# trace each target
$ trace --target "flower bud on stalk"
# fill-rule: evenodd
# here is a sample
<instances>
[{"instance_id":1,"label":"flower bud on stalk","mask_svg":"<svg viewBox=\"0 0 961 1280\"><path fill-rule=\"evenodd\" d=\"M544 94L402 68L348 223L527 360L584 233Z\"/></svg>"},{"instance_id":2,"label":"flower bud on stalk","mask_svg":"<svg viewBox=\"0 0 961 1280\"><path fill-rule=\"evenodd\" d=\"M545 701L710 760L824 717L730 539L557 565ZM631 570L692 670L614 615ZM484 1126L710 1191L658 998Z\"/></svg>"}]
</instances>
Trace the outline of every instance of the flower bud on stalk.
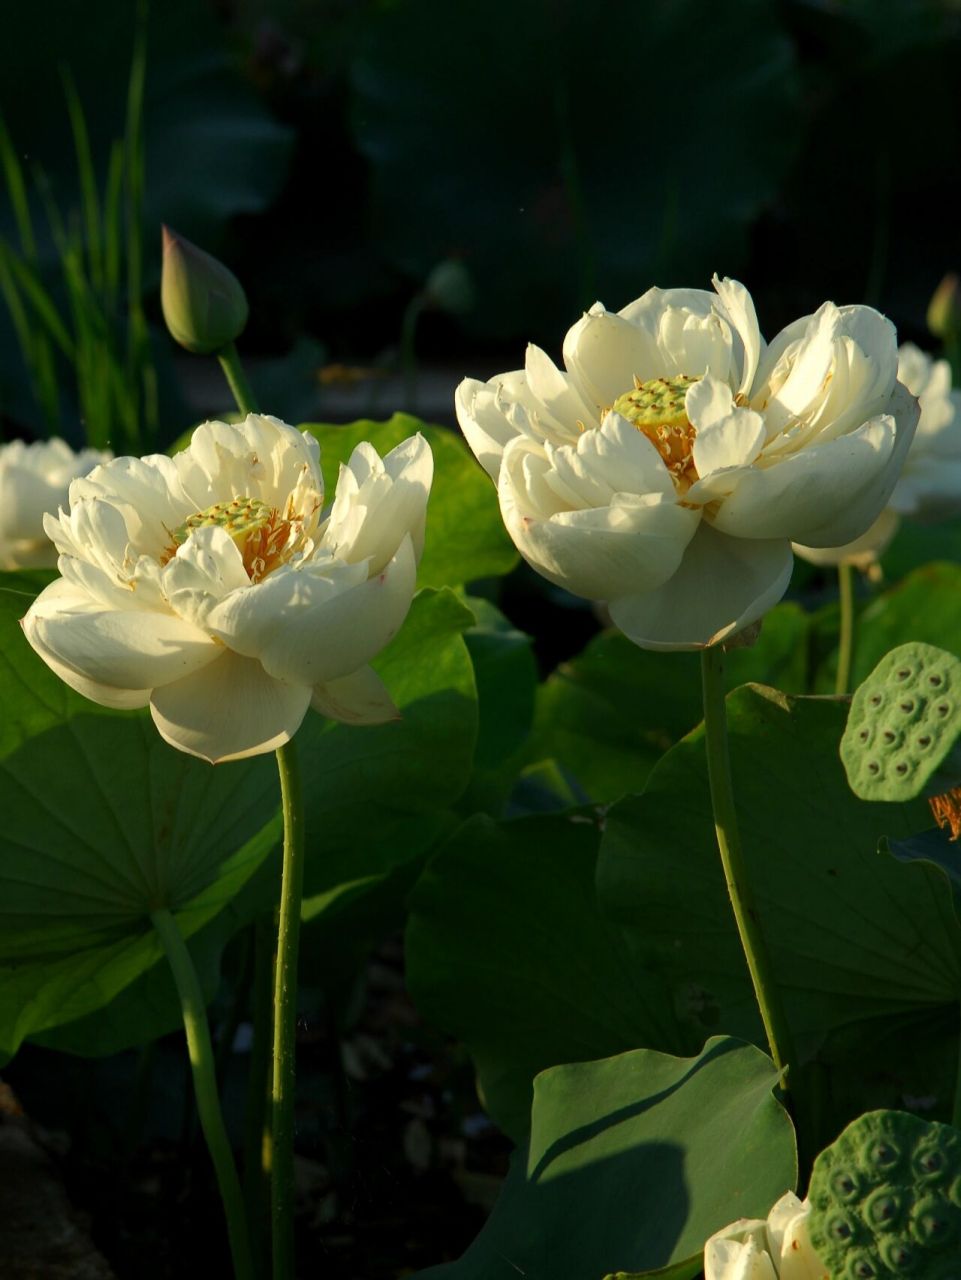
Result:
<instances>
[{"instance_id":1,"label":"flower bud on stalk","mask_svg":"<svg viewBox=\"0 0 961 1280\"><path fill-rule=\"evenodd\" d=\"M244 290L235 275L218 260L163 225L163 261L161 283L161 302L165 323L176 342L194 354L214 354L239 337L246 325L249 309Z\"/></svg>"},{"instance_id":2,"label":"flower bud on stalk","mask_svg":"<svg viewBox=\"0 0 961 1280\"><path fill-rule=\"evenodd\" d=\"M956 339L961 331L961 280L955 272L949 272L944 277L933 294L929 303L926 317L928 329L936 337L946 342L951 339Z\"/></svg>"},{"instance_id":3,"label":"flower bud on stalk","mask_svg":"<svg viewBox=\"0 0 961 1280\"><path fill-rule=\"evenodd\" d=\"M434 267L428 276L424 287L423 296L427 304L449 314L457 316L468 314L473 308L475 301L475 292L473 282L467 268L459 260L450 258L443 260Z\"/></svg>"},{"instance_id":4,"label":"flower bud on stalk","mask_svg":"<svg viewBox=\"0 0 961 1280\"><path fill-rule=\"evenodd\" d=\"M928 328L934 336L940 339L943 345L943 353L950 364L954 382L961 383L961 280L955 272L949 272L943 279L932 296L926 316Z\"/></svg>"}]
</instances>

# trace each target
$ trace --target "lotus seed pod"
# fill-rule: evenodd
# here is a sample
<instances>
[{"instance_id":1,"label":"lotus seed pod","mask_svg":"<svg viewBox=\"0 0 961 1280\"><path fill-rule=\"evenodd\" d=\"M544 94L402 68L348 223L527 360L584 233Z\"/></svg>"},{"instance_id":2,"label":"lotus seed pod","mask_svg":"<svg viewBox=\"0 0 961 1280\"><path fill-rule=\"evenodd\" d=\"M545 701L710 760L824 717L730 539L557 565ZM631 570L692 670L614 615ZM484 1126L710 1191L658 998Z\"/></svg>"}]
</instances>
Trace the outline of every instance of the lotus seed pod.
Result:
<instances>
[{"instance_id":1,"label":"lotus seed pod","mask_svg":"<svg viewBox=\"0 0 961 1280\"><path fill-rule=\"evenodd\" d=\"M860 1116L818 1157L814 1165L808 1198L811 1206L808 1223L811 1242L829 1270L839 1280L951 1280L961 1280L961 1132L951 1126L929 1122L900 1111L876 1111Z\"/></svg>"},{"instance_id":2,"label":"lotus seed pod","mask_svg":"<svg viewBox=\"0 0 961 1280\"><path fill-rule=\"evenodd\" d=\"M961 731L961 661L947 651L915 641L891 650L855 692L840 750L851 789L864 800L905 801L920 795L940 795L961 783L961 751L957 746Z\"/></svg>"}]
</instances>

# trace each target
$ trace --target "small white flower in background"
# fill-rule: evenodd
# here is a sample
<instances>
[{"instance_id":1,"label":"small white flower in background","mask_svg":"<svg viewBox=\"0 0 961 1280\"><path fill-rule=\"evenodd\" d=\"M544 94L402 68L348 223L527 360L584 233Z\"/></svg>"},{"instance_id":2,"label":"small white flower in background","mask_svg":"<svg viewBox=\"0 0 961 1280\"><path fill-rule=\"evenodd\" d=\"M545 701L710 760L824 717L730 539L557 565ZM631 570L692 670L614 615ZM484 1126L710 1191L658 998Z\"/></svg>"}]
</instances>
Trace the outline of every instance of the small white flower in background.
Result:
<instances>
[{"instance_id":1,"label":"small white flower in background","mask_svg":"<svg viewBox=\"0 0 961 1280\"><path fill-rule=\"evenodd\" d=\"M456 393L457 417L470 446L496 483L505 526L524 558L549 580L589 599L606 602L613 622L634 642L647 648L699 648L727 639L761 617L785 592L793 566L792 541L827 547L858 537L872 524L890 497L917 422L918 404L897 380L896 336L892 324L870 307L823 305L814 315L795 321L767 347L760 334L751 296L737 281L714 279L716 295L701 290L653 289L615 315L597 304L570 330L564 344L565 369L558 369L542 350L530 345L524 369L488 381L463 380Z\"/></svg>"},{"instance_id":2,"label":"small white flower in background","mask_svg":"<svg viewBox=\"0 0 961 1280\"><path fill-rule=\"evenodd\" d=\"M27 444L21 440L0 446L0 571L56 566L58 552L44 531L44 514L55 512L66 501L69 483L112 457L111 453L86 449L76 453L61 438Z\"/></svg>"},{"instance_id":3,"label":"small white flower in background","mask_svg":"<svg viewBox=\"0 0 961 1280\"><path fill-rule=\"evenodd\" d=\"M920 417L914 439L888 503L877 519L861 537L845 545L829 548L815 548L799 545L794 548L802 558L819 565L834 565L847 562L866 570L870 569L892 540L903 517L923 522L934 522L958 516L961 512L961 391L952 390L950 364L944 359L935 360L911 343L899 347L898 378L920 403Z\"/></svg>"},{"instance_id":4,"label":"small white flower in background","mask_svg":"<svg viewBox=\"0 0 961 1280\"><path fill-rule=\"evenodd\" d=\"M309 707L348 723L380 723L398 714L379 678L367 664L399 630L412 601L433 466L430 448L420 435L407 439L382 460L368 442L360 444L340 473L331 510L325 518L317 440L269 416L249 415L241 425L207 422L195 430L189 447L172 457L118 458L70 485L70 510L46 519L46 530L60 552L60 578L39 595L22 622L26 637L45 662L72 687L97 703L122 709L149 705L159 732L175 747L214 762L272 751L294 735Z\"/></svg>"},{"instance_id":5,"label":"small white flower in background","mask_svg":"<svg viewBox=\"0 0 961 1280\"><path fill-rule=\"evenodd\" d=\"M815 1253L808 1234L807 1221L810 1206L788 1191L774 1206L766 1220L741 1219L713 1235L706 1243L704 1253L704 1280L829 1280L829 1273Z\"/></svg>"}]
</instances>

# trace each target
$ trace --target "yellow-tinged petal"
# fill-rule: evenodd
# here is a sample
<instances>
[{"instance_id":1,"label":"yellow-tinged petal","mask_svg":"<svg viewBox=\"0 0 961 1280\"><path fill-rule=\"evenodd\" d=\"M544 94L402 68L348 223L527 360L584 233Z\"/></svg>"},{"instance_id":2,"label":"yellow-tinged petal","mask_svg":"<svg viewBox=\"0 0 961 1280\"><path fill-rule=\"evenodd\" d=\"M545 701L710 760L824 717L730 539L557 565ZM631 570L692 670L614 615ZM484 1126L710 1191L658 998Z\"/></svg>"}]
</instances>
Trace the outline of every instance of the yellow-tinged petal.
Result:
<instances>
[{"instance_id":1,"label":"yellow-tinged petal","mask_svg":"<svg viewBox=\"0 0 961 1280\"><path fill-rule=\"evenodd\" d=\"M857 538L873 523L890 497L913 436L919 412L917 402L898 383L890 405L891 412L871 420L854 431L820 445L813 445L767 466L753 466L741 478L736 488L710 518L716 529L741 538L784 536L809 546L837 546Z\"/></svg>"},{"instance_id":2,"label":"yellow-tinged petal","mask_svg":"<svg viewBox=\"0 0 961 1280\"><path fill-rule=\"evenodd\" d=\"M633 377L643 381L663 373L655 340L647 330L623 317L607 311L598 303L573 326L565 338L563 351L565 363L586 401L594 406L596 412L612 405L618 396L633 386Z\"/></svg>"},{"instance_id":3,"label":"yellow-tinged petal","mask_svg":"<svg viewBox=\"0 0 961 1280\"><path fill-rule=\"evenodd\" d=\"M613 622L639 647L653 649L700 649L730 638L761 617L782 598L790 580L793 564L791 545L787 540L749 540L726 537L703 521L688 547L678 570L661 587L610 599L608 607Z\"/></svg>"},{"instance_id":4,"label":"yellow-tinged petal","mask_svg":"<svg viewBox=\"0 0 961 1280\"><path fill-rule=\"evenodd\" d=\"M33 631L28 633L26 617L20 622L33 649L49 668L66 684L84 697L100 705L119 710L129 710L148 706L152 689L120 689L97 683L73 668L44 646L42 639Z\"/></svg>"},{"instance_id":5,"label":"yellow-tinged petal","mask_svg":"<svg viewBox=\"0 0 961 1280\"><path fill-rule=\"evenodd\" d=\"M229 649L260 661L267 672L276 678L312 687L347 675L372 659L396 635L409 609L416 580L416 563L410 536L405 536L392 560L376 575L367 579L365 566L330 562L325 576L321 566L280 571L250 589L232 593L210 611L206 625Z\"/></svg>"},{"instance_id":6,"label":"yellow-tinged petal","mask_svg":"<svg viewBox=\"0 0 961 1280\"><path fill-rule=\"evenodd\" d=\"M150 703L153 720L162 737L174 747L215 764L271 751L289 741L299 727L310 704L312 690L307 686L286 684L269 676L258 662L222 649L216 663L183 679L154 691Z\"/></svg>"},{"instance_id":7,"label":"yellow-tinged petal","mask_svg":"<svg viewBox=\"0 0 961 1280\"><path fill-rule=\"evenodd\" d=\"M704 1265L705 1280L778 1280L777 1272L769 1255L752 1235L743 1241L732 1239L713 1239L705 1246ZM763 1231L763 1222L758 1225Z\"/></svg>"},{"instance_id":8,"label":"yellow-tinged petal","mask_svg":"<svg viewBox=\"0 0 961 1280\"><path fill-rule=\"evenodd\" d=\"M664 493L660 474L668 475L652 445L615 415L610 415L603 428L612 453L592 474L596 482L614 478L608 467L618 452L624 461L623 481L626 492L614 493L596 505L591 505L585 478L578 476L575 465L582 449L553 463L541 450L520 439L507 449L500 473L499 498L504 523L518 550L542 575L573 592L597 600L608 600L630 589L643 590L662 584L676 569L700 519L700 512L682 506ZM629 491L639 475L658 475L658 489L643 481L644 493ZM589 457L595 446L597 433L583 450ZM570 501L564 501L562 485L570 492Z\"/></svg>"},{"instance_id":9,"label":"yellow-tinged petal","mask_svg":"<svg viewBox=\"0 0 961 1280\"><path fill-rule=\"evenodd\" d=\"M400 719L400 714L382 680L371 667L366 666L348 675L314 687L311 703L313 709L331 718L344 723L358 725L380 724Z\"/></svg>"},{"instance_id":10,"label":"yellow-tinged petal","mask_svg":"<svg viewBox=\"0 0 961 1280\"><path fill-rule=\"evenodd\" d=\"M111 457L109 453L90 450L75 453L62 439L30 443L15 441L0 446L0 569L12 570L28 567L56 565L57 554L44 528L45 515L55 516L59 507L66 503L70 483Z\"/></svg>"},{"instance_id":11,"label":"yellow-tinged petal","mask_svg":"<svg viewBox=\"0 0 961 1280\"><path fill-rule=\"evenodd\" d=\"M27 639L46 659L49 655L94 685L133 690L153 689L199 670L216 659L220 649L209 635L175 615L150 611L109 609L101 606L60 579L40 593L22 623Z\"/></svg>"},{"instance_id":12,"label":"yellow-tinged petal","mask_svg":"<svg viewBox=\"0 0 961 1280\"><path fill-rule=\"evenodd\" d=\"M704 1253L704 1280L829 1280L829 1273L813 1251L807 1228L809 1206L788 1190L774 1206L766 1220L740 1219L713 1235L706 1243Z\"/></svg>"},{"instance_id":13,"label":"yellow-tinged petal","mask_svg":"<svg viewBox=\"0 0 961 1280\"><path fill-rule=\"evenodd\" d=\"M844 563L849 563L862 570L867 570L876 562L892 540L900 526L900 517L888 506L861 537L839 547L816 548L794 543L794 552L807 562L820 566L834 566Z\"/></svg>"},{"instance_id":14,"label":"yellow-tinged petal","mask_svg":"<svg viewBox=\"0 0 961 1280\"><path fill-rule=\"evenodd\" d=\"M720 278L715 274L712 282L730 321L741 342L743 349L740 377L732 388L736 396L748 396L752 387L764 346L760 332L755 308L750 293L740 282L729 278Z\"/></svg>"},{"instance_id":15,"label":"yellow-tinged petal","mask_svg":"<svg viewBox=\"0 0 961 1280\"><path fill-rule=\"evenodd\" d=\"M369 575L377 574L393 556L404 537L410 533L418 559L422 549L426 511L433 473L432 453L425 439L419 434L403 442L381 460L371 445L365 442L355 449L347 465L341 467L333 505L322 539L322 548L346 562L367 561Z\"/></svg>"},{"instance_id":16,"label":"yellow-tinged petal","mask_svg":"<svg viewBox=\"0 0 961 1280\"><path fill-rule=\"evenodd\" d=\"M504 448L517 434L517 430L498 406L497 386L466 377L458 386L455 393L455 410L458 423L468 443L481 465L492 479L496 481Z\"/></svg>"},{"instance_id":17,"label":"yellow-tinged petal","mask_svg":"<svg viewBox=\"0 0 961 1280\"><path fill-rule=\"evenodd\" d=\"M767 1231L770 1251L777 1263L779 1280L829 1280L829 1272L815 1252L810 1237L808 1226L809 1204L788 1191L772 1208L767 1221Z\"/></svg>"},{"instance_id":18,"label":"yellow-tinged petal","mask_svg":"<svg viewBox=\"0 0 961 1280\"><path fill-rule=\"evenodd\" d=\"M366 665L397 632L411 604L432 471L430 447L419 435L400 444L382 460L370 445L361 445L351 460L340 547L324 541L332 522L321 523L322 488L317 440L268 416L250 415L239 425L209 422L197 429L189 446L172 458L119 459L100 466L71 488L71 509L45 521L60 550L61 578L37 598L22 623L26 637L51 668L80 693L111 707L143 706L149 699L160 732L177 747L211 760L236 758L274 749L294 732L311 701L353 723L375 723L395 715L388 696Z\"/></svg>"}]
</instances>

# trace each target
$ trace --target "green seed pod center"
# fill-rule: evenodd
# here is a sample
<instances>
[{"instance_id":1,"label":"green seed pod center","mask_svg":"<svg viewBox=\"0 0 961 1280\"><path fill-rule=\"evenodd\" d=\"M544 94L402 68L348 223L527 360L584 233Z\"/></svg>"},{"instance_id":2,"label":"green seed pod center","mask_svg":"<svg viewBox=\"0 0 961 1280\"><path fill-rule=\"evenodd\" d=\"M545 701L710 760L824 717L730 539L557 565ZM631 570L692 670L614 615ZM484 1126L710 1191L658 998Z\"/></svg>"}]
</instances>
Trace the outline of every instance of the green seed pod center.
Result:
<instances>
[{"instance_id":1,"label":"green seed pod center","mask_svg":"<svg viewBox=\"0 0 961 1280\"><path fill-rule=\"evenodd\" d=\"M271 518L271 508L261 500L247 497L235 497L231 501L218 503L191 515L171 535L178 546L183 544L192 532L200 528L215 526L223 528L241 549L249 535L259 529L267 526Z\"/></svg>"},{"instance_id":2,"label":"green seed pod center","mask_svg":"<svg viewBox=\"0 0 961 1280\"><path fill-rule=\"evenodd\" d=\"M296 519L284 519L276 508L271 508L261 500L243 496L213 505L191 515L179 526L170 533L171 542L161 557L161 564L166 564L195 531L207 527L221 527L231 538L240 551L245 571L252 582L257 582L289 558L293 549L291 541L292 527L299 523Z\"/></svg>"},{"instance_id":3,"label":"green seed pod center","mask_svg":"<svg viewBox=\"0 0 961 1280\"><path fill-rule=\"evenodd\" d=\"M696 432L688 418L685 405L687 390L699 379L687 374L641 381L635 378L635 387L617 398L610 409L637 427L656 448L679 488L684 490L699 478L691 455Z\"/></svg>"}]
</instances>

